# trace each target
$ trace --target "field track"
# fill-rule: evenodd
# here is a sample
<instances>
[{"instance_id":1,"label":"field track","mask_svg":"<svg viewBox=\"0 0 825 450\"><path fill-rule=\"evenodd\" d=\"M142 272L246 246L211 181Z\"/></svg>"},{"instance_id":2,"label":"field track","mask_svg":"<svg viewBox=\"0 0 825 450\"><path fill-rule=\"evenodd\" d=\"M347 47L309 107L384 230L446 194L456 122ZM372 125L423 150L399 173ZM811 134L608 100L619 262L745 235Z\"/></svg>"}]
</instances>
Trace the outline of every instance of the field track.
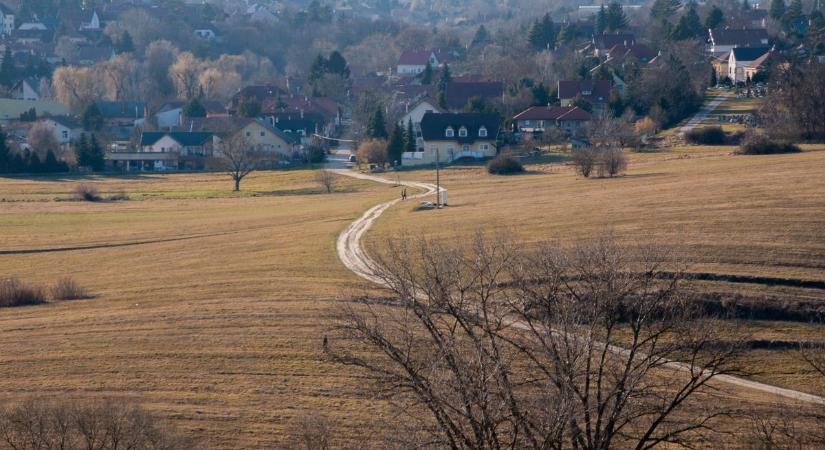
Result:
<instances>
[{"instance_id":1,"label":"field track","mask_svg":"<svg viewBox=\"0 0 825 450\"><path fill-rule=\"evenodd\" d=\"M362 243L362 238L384 211L401 201L399 198L372 207L352 223L339 235L336 246L339 257L344 265L355 274L371 282L383 285L382 281L370 270L375 264L364 249ZM714 378L718 381L752 390L759 391L798 401L815 404L825 405L825 397L810 394L794 390L782 388L729 375L721 375ZM436 186L429 183L399 181L400 185L406 186L422 190L424 192L408 197L415 200L436 193ZM340 175L387 184L396 184L398 182L384 178L343 169L333 171ZM677 370L691 370L686 365L676 362L668 364ZM623 353L623 349L615 348L616 353Z\"/></svg>"}]
</instances>

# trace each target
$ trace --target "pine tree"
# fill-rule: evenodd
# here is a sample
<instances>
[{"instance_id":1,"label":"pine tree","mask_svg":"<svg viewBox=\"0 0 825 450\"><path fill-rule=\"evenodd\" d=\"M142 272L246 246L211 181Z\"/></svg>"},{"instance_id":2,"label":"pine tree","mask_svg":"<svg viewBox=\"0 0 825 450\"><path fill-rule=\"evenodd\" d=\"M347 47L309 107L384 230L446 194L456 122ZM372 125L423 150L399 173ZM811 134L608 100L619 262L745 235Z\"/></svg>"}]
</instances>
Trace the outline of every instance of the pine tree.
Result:
<instances>
[{"instance_id":1,"label":"pine tree","mask_svg":"<svg viewBox=\"0 0 825 450\"><path fill-rule=\"evenodd\" d=\"M8 146L6 140L6 134L0 126L0 173L7 173L11 172L12 160L13 159L10 148Z\"/></svg>"},{"instance_id":2,"label":"pine tree","mask_svg":"<svg viewBox=\"0 0 825 450\"><path fill-rule=\"evenodd\" d=\"M718 7L714 6L708 14L705 21L705 28L710 29L714 29L724 22L724 14L722 10Z\"/></svg>"},{"instance_id":3,"label":"pine tree","mask_svg":"<svg viewBox=\"0 0 825 450\"><path fill-rule=\"evenodd\" d=\"M432 82L433 74L433 70L431 65L429 61L426 64L424 71L421 74L421 84L424 85L430 85Z\"/></svg>"},{"instance_id":4,"label":"pine tree","mask_svg":"<svg viewBox=\"0 0 825 450\"><path fill-rule=\"evenodd\" d=\"M681 2L678 0L655 0L651 8L650 14L654 22L659 22L664 21L669 23L681 6Z\"/></svg>"},{"instance_id":5,"label":"pine tree","mask_svg":"<svg viewBox=\"0 0 825 450\"><path fill-rule=\"evenodd\" d=\"M330 53L329 57L326 62L326 72L338 75L344 78L349 78L351 73L347 62L340 52L334 51Z\"/></svg>"},{"instance_id":6,"label":"pine tree","mask_svg":"<svg viewBox=\"0 0 825 450\"><path fill-rule=\"evenodd\" d=\"M532 47L538 50L542 50L551 48L555 42L556 36L554 26L549 14L545 14L541 20L537 20L533 25L528 35L528 40Z\"/></svg>"},{"instance_id":7,"label":"pine tree","mask_svg":"<svg viewBox=\"0 0 825 450\"><path fill-rule=\"evenodd\" d=\"M43 171L48 173L52 173L65 172L67 168L65 164L57 159L53 151L50 148L47 152L43 165Z\"/></svg>"},{"instance_id":8,"label":"pine tree","mask_svg":"<svg viewBox=\"0 0 825 450\"><path fill-rule=\"evenodd\" d=\"M743 0L742 6L742 10L744 11L748 11L752 8L750 8L749 0Z\"/></svg>"},{"instance_id":9,"label":"pine tree","mask_svg":"<svg viewBox=\"0 0 825 450\"><path fill-rule=\"evenodd\" d=\"M376 110L370 120L368 127L367 134L370 138L377 139L386 139L388 136L385 125L385 121L382 109L379 106Z\"/></svg>"},{"instance_id":10,"label":"pine tree","mask_svg":"<svg viewBox=\"0 0 825 450\"><path fill-rule=\"evenodd\" d=\"M205 108L202 104L197 98L193 98L185 104L182 112L185 117L190 118L202 118L207 116L207 112Z\"/></svg>"},{"instance_id":11,"label":"pine tree","mask_svg":"<svg viewBox=\"0 0 825 450\"><path fill-rule=\"evenodd\" d=\"M308 78L311 83L321 79L327 71L327 60L319 53L316 57L312 64L310 69Z\"/></svg>"},{"instance_id":12,"label":"pine tree","mask_svg":"<svg viewBox=\"0 0 825 450\"><path fill-rule=\"evenodd\" d=\"M117 54L125 53L134 52L134 45L133 40L131 35L128 31L124 31L123 33L117 41L115 47Z\"/></svg>"},{"instance_id":13,"label":"pine tree","mask_svg":"<svg viewBox=\"0 0 825 450\"><path fill-rule=\"evenodd\" d=\"M607 25L607 14L605 6L603 2L596 16L595 21L595 30L596 34L602 34L606 31Z\"/></svg>"},{"instance_id":14,"label":"pine tree","mask_svg":"<svg viewBox=\"0 0 825 450\"><path fill-rule=\"evenodd\" d=\"M402 128L399 124L396 124L388 142L387 149L388 157L392 165L399 165L401 162L405 144L404 139L404 132Z\"/></svg>"},{"instance_id":15,"label":"pine tree","mask_svg":"<svg viewBox=\"0 0 825 450\"><path fill-rule=\"evenodd\" d=\"M691 2L686 13L682 15L673 31L671 36L673 40L683 40L692 39L701 36L703 33L703 28L697 12L695 3Z\"/></svg>"},{"instance_id":16,"label":"pine tree","mask_svg":"<svg viewBox=\"0 0 825 450\"><path fill-rule=\"evenodd\" d=\"M451 73L448 65L446 63L442 68L437 85L438 96L438 100L441 107L446 108L446 96L448 86L452 79Z\"/></svg>"},{"instance_id":17,"label":"pine tree","mask_svg":"<svg viewBox=\"0 0 825 450\"><path fill-rule=\"evenodd\" d=\"M785 0L771 0L771 5L770 12L772 20L782 20L782 18L785 14Z\"/></svg>"},{"instance_id":18,"label":"pine tree","mask_svg":"<svg viewBox=\"0 0 825 450\"><path fill-rule=\"evenodd\" d=\"M787 22L790 23L800 20L804 17L802 4L800 0L792 0L789 5L786 11L785 17Z\"/></svg>"},{"instance_id":19,"label":"pine tree","mask_svg":"<svg viewBox=\"0 0 825 450\"><path fill-rule=\"evenodd\" d=\"M551 103L550 95L548 89L542 84L544 83L539 83L539 85L532 88L533 104L535 106L546 106Z\"/></svg>"},{"instance_id":20,"label":"pine tree","mask_svg":"<svg viewBox=\"0 0 825 450\"><path fill-rule=\"evenodd\" d=\"M557 36L557 42L556 40L558 46L563 46L572 40L572 34L567 24L563 24L560 28L559 32Z\"/></svg>"},{"instance_id":21,"label":"pine tree","mask_svg":"<svg viewBox=\"0 0 825 450\"><path fill-rule=\"evenodd\" d=\"M471 46L473 46L485 43L489 40L489 35L486 29L483 24L480 25L475 34L471 43Z\"/></svg>"},{"instance_id":22,"label":"pine tree","mask_svg":"<svg viewBox=\"0 0 825 450\"><path fill-rule=\"evenodd\" d=\"M411 119L408 120L406 135L405 133L405 152L415 152L417 149L416 135L415 134L413 124Z\"/></svg>"},{"instance_id":23,"label":"pine tree","mask_svg":"<svg viewBox=\"0 0 825 450\"><path fill-rule=\"evenodd\" d=\"M94 102L84 109L81 118L82 123L85 130L88 131L98 130L103 127L104 122L104 118L100 110Z\"/></svg>"},{"instance_id":24,"label":"pine tree","mask_svg":"<svg viewBox=\"0 0 825 450\"><path fill-rule=\"evenodd\" d=\"M237 115L241 117L250 118L254 118L260 115L262 106L260 102L256 99L252 97L248 97L244 96L239 101L237 107Z\"/></svg>"},{"instance_id":25,"label":"pine tree","mask_svg":"<svg viewBox=\"0 0 825 450\"><path fill-rule=\"evenodd\" d=\"M83 167L88 166L89 161L88 157L89 147L89 143L87 137L85 133L81 133L80 137L76 140L74 144L74 148L75 158L77 162L77 165Z\"/></svg>"},{"instance_id":26,"label":"pine tree","mask_svg":"<svg viewBox=\"0 0 825 450\"><path fill-rule=\"evenodd\" d=\"M26 161L27 168L26 172L31 173L40 173L44 172L44 167L36 151L30 151L28 154L27 163Z\"/></svg>"},{"instance_id":27,"label":"pine tree","mask_svg":"<svg viewBox=\"0 0 825 450\"><path fill-rule=\"evenodd\" d=\"M10 45L6 45L5 51L2 63L0 66L0 84L5 85L3 86L11 87L11 85L14 81L15 75L14 62L12 54Z\"/></svg>"},{"instance_id":28,"label":"pine tree","mask_svg":"<svg viewBox=\"0 0 825 450\"><path fill-rule=\"evenodd\" d=\"M93 171L102 171L105 167L105 153L103 149L99 144L98 140L93 133L89 142L88 151L88 166L92 168Z\"/></svg>"},{"instance_id":29,"label":"pine tree","mask_svg":"<svg viewBox=\"0 0 825 450\"><path fill-rule=\"evenodd\" d=\"M609 5L607 10L606 27L608 31L612 32L621 30L627 28L628 22L621 5L617 1L612 1Z\"/></svg>"}]
</instances>

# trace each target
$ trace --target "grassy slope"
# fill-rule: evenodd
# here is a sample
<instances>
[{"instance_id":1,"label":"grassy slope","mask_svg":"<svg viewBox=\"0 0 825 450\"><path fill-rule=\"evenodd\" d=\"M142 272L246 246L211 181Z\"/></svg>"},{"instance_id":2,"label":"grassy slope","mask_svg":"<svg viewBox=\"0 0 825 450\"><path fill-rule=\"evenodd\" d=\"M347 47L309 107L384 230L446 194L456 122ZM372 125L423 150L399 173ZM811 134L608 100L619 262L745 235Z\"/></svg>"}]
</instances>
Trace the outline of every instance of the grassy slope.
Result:
<instances>
[{"instance_id":1,"label":"grassy slope","mask_svg":"<svg viewBox=\"0 0 825 450\"><path fill-rule=\"evenodd\" d=\"M382 403L367 402L360 392L359 381L340 368L324 362L319 350L327 315L340 295L363 285L339 263L334 249L336 235L366 208L397 193L386 186L346 180L340 189L348 192L331 195L300 195L236 196L224 190L232 185L226 177L207 175L165 175L135 179L95 178L102 191L124 191L139 199L120 203L45 202L0 202L0 250L40 249L93 244L102 245L175 237L183 240L89 250L0 256L0 274L46 285L62 275L71 275L97 295L97 299L0 310L0 399L11 399L33 394L57 394L73 397L122 395L144 399L150 409L173 419L176 425L208 438L218 448L278 447L285 427L304 410L322 409L338 421L353 426L382 413ZM70 181L0 179L0 196L7 199L60 197L71 190ZM253 174L243 187L258 191L316 191L310 172Z\"/></svg>"},{"instance_id":2,"label":"grassy slope","mask_svg":"<svg viewBox=\"0 0 825 450\"><path fill-rule=\"evenodd\" d=\"M662 153L632 154L628 175L614 179L581 179L563 164L529 166L530 174L510 177L490 176L480 167L452 168L442 171L442 181L449 191L450 208L439 211L415 211L412 204L388 211L369 237L372 248L379 248L382 240L399 232L411 234L423 233L434 238L452 239L455 232L471 235L478 230L509 235L519 242L584 239L609 232L628 246L640 241L668 246L690 264L690 270L727 274L760 275L825 281L825 148L816 145L803 154L760 157L733 156L730 147L685 147ZM825 382L808 370L793 351L750 351L746 364L757 373L753 378L825 395ZM756 339L823 339L825 327L788 323L748 322L745 329ZM713 284L702 288L718 292L742 292L752 295L811 297L825 301L825 292L758 285ZM431 170L404 173L411 179L433 179Z\"/></svg>"}]
</instances>

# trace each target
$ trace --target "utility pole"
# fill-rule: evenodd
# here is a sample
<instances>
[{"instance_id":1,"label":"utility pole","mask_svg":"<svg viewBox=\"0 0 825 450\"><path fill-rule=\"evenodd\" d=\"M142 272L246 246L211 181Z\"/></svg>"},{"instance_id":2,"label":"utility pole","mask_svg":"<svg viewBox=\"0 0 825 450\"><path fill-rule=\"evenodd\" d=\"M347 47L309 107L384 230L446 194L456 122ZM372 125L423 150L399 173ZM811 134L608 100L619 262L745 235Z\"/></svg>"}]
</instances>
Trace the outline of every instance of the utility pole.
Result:
<instances>
[{"instance_id":1,"label":"utility pole","mask_svg":"<svg viewBox=\"0 0 825 450\"><path fill-rule=\"evenodd\" d=\"M436 149L436 185L437 187L436 192L437 198L436 207L438 210L441 206L440 201L440 183L439 164L439 160L440 158L439 153L439 149Z\"/></svg>"}]
</instances>

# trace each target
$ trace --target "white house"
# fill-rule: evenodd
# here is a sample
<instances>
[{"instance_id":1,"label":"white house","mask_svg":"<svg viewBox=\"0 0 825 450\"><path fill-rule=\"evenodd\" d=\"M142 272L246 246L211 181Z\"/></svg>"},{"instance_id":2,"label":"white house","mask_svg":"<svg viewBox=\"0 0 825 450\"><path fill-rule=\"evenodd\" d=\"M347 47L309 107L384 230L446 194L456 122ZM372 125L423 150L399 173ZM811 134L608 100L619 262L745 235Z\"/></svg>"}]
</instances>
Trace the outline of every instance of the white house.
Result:
<instances>
[{"instance_id":1,"label":"white house","mask_svg":"<svg viewBox=\"0 0 825 450\"><path fill-rule=\"evenodd\" d=\"M397 67L397 74L404 76L413 76L421 74L425 69L428 62L433 69L439 67L439 62L434 52L429 50L423 51L406 50L401 55Z\"/></svg>"},{"instance_id":2,"label":"white house","mask_svg":"<svg viewBox=\"0 0 825 450\"><path fill-rule=\"evenodd\" d=\"M52 129L53 133L58 141L62 145L67 145L69 144L79 137L82 132L82 127L72 119L66 116L53 116L41 119L42 122Z\"/></svg>"},{"instance_id":3,"label":"white house","mask_svg":"<svg viewBox=\"0 0 825 450\"><path fill-rule=\"evenodd\" d=\"M449 163L462 158L473 158L477 159L493 157L497 154L496 142L500 131L501 121L497 115L480 113L426 113L421 120L423 147L415 152L404 152L402 159L402 165L408 166L433 164L437 161L441 163Z\"/></svg>"},{"instance_id":4,"label":"white house","mask_svg":"<svg viewBox=\"0 0 825 450\"><path fill-rule=\"evenodd\" d=\"M743 48L735 48L730 51L728 62L728 76L733 83L743 83L754 77L761 69L763 65L770 53L770 49L766 48L756 48L747 47Z\"/></svg>"},{"instance_id":5,"label":"white house","mask_svg":"<svg viewBox=\"0 0 825 450\"><path fill-rule=\"evenodd\" d=\"M41 90L41 80L37 78L27 78L21 80L14 85L11 92L12 98L20 100L38 101L42 99Z\"/></svg>"},{"instance_id":6,"label":"white house","mask_svg":"<svg viewBox=\"0 0 825 450\"><path fill-rule=\"evenodd\" d=\"M428 113L444 113L445 111L439 107L437 102L428 97L426 97L411 105L409 103L405 105L406 111L404 115L400 118L398 123L402 128L406 130L409 123L411 120L416 139L417 147L422 149L423 143L421 135L421 121L424 115Z\"/></svg>"},{"instance_id":7,"label":"white house","mask_svg":"<svg viewBox=\"0 0 825 450\"><path fill-rule=\"evenodd\" d=\"M84 22L81 26L81 30L93 30L93 31L101 29L101 22L99 17L96 11L93 11L90 17L88 22Z\"/></svg>"},{"instance_id":8,"label":"white house","mask_svg":"<svg viewBox=\"0 0 825 450\"><path fill-rule=\"evenodd\" d=\"M746 47L767 47L769 43L769 37L766 29L710 29L708 32L708 44L707 49L711 56L717 57L730 51L735 48Z\"/></svg>"},{"instance_id":9,"label":"white house","mask_svg":"<svg viewBox=\"0 0 825 450\"><path fill-rule=\"evenodd\" d=\"M2 3L0 3L0 35L7 36L11 34L15 29L15 17L13 11L12 11Z\"/></svg>"},{"instance_id":10,"label":"white house","mask_svg":"<svg viewBox=\"0 0 825 450\"><path fill-rule=\"evenodd\" d=\"M171 102L162 106L154 115L159 128L169 128L174 127L180 124L184 105L184 102Z\"/></svg>"}]
</instances>

